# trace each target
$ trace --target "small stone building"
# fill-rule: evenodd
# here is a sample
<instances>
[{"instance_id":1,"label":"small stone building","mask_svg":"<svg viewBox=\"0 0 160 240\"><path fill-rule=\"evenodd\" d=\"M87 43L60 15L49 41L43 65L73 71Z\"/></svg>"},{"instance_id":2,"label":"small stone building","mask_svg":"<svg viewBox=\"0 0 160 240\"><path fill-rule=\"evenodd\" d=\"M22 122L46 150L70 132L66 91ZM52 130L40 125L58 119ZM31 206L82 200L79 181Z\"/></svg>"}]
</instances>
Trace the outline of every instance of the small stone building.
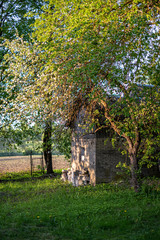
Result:
<instances>
[{"instance_id":1,"label":"small stone building","mask_svg":"<svg viewBox=\"0 0 160 240\"><path fill-rule=\"evenodd\" d=\"M111 129L104 128L96 132L95 129L91 129L92 123L92 114L88 114L86 109L89 104L84 105L83 98L80 101L77 97L77 101L74 102L74 112L69 115L71 116L68 122L67 126L71 127L73 131L72 136L72 145L71 149L72 153L71 160L71 169L62 173L62 179L71 181L75 186L89 184L87 183L94 185L98 183L106 183L116 179L117 177L117 172L120 170L116 167L119 162L126 162L128 166L129 161L127 156L121 154L121 152L117 150L122 147L122 139L119 139L119 143L117 145L114 149L111 142ZM160 177L160 166L157 162L150 170L145 166L143 167L141 176L144 177L149 176L153 176ZM103 109L101 109L101 119L97 119L102 126L105 120L103 116ZM98 109L98 106L94 106L93 109ZM89 105L89 109L93 107Z\"/></svg>"},{"instance_id":2,"label":"small stone building","mask_svg":"<svg viewBox=\"0 0 160 240\"><path fill-rule=\"evenodd\" d=\"M72 145L71 149L72 153L71 160L71 167L68 171L64 170L62 173L62 179L71 182L75 186L84 185L89 184L94 185L98 183L105 183L110 182L117 179L119 170L116 166L120 162L126 162L128 165L128 159L126 155L122 155L118 149L122 144L117 145L116 148L113 148L110 138L109 133L105 129L95 132L87 129L87 125L84 124L85 120L84 116L81 111L73 124ZM149 169L145 166L142 170L142 177L153 176L160 177L160 166L156 165Z\"/></svg>"},{"instance_id":3,"label":"small stone building","mask_svg":"<svg viewBox=\"0 0 160 240\"><path fill-rule=\"evenodd\" d=\"M98 183L105 183L110 182L116 178L117 173L118 169L116 167L119 162L125 162L126 156L122 155L118 150L118 148L113 148L109 135L105 129L96 132L90 129L90 125L87 121L84 110L81 110L75 120L73 121L72 126L73 131L72 138L72 144L71 151L72 149L71 164L71 168L68 172L64 171L62 177L65 181L68 177L68 181L72 182L74 186L90 184L94 185Z\"/></svg>"}]
</instances>

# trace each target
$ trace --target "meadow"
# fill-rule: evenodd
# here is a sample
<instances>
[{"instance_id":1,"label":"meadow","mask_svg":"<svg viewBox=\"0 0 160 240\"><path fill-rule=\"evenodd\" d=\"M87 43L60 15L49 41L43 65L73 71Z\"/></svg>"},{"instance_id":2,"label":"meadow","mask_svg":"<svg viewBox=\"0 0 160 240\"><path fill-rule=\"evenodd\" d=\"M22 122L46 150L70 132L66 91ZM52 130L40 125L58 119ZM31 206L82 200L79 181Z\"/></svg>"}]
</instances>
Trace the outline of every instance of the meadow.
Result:
<instances>
[{"instance_id":1,"label":"meadow","mask_svg":"<svg viewBox=\"0 0 160 240\"><path fill-rule=\"evenodd\" d=\"M68 183L60 181L60 170L58 170L55 177L44 178L39 171L31 178L29 173L11 173L0 176L0 239L5 240L70 240L160 240L160 189L159 180L154 179L150 185L151 181L143 183L140 193L136 193L128 186L121 181L120 183L101 184L94 187L89 185L88 186L74 187Z\"/></svg>"}]
</instances>

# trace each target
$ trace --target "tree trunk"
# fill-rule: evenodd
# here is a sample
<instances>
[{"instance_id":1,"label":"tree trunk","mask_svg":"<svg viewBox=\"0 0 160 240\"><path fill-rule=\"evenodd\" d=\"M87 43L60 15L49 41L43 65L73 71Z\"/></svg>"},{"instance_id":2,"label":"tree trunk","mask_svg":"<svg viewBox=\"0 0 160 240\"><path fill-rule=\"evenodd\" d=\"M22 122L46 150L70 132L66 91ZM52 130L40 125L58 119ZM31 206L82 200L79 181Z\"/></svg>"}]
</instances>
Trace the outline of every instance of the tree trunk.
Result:
<instances>
[{"instance_id":1,"label":"tree trunk","mask_svg":"<svg viewBox=\"0 0 160 240\"><path fill-rule=\"evenodd\" d=\"M138 172L137 174L138 168L138 163L136 155L137 154L133 152L129 152L130 161L131 171L131 184L135 191L138 192L139 188L138 177Z\"/></svg>"},{"instance_id":2,"label":"tree trunk","mask_svg":"<svg viewBox=\"0 0 160 240\"><path fill-rule=\"evenodd\" d=\"M49 174L53 173L52 160L52 149L51 136L52 130L51 121L47 121L49 122L46 122L45 130L44 132L43 145L43 149L44 157L47 169L47 174Z\"/></svg>"}]
</instances>

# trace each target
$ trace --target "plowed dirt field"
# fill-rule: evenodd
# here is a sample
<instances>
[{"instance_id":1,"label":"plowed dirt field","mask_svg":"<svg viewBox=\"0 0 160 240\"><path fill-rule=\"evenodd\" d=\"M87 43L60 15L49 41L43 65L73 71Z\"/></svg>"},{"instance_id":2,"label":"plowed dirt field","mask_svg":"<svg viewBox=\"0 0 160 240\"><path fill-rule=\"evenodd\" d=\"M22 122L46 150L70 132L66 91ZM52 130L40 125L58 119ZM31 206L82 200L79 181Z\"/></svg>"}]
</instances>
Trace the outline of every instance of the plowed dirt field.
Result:
<instances>
[{"instance_id":1,"label":"plowed dirt field","mask_svg":"<svg viewBox=\"0 0 160 240\"><path fill-rule=\"evenodd\" d=\"M0 157L0 173L11 172L29 171L31 168L30 160L30 156L14 156L10 157ZM56 156L58 155L52 157L53 170L54 169L65 169L70 167L70 163L66 160L65 160L64 156ZM39 168L37 167L41 165L41 156L33 156L33 169L36 170Z\"/></svg>"}]
</instances>

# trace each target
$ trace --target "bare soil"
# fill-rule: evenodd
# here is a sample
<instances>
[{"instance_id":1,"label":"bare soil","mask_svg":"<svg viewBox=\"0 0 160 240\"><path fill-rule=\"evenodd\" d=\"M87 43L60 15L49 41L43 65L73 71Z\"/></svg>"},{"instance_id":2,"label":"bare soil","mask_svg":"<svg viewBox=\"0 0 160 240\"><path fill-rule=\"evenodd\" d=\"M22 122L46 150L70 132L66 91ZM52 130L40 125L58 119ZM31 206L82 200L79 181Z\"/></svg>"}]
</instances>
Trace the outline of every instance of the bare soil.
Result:
<instances>
[{"instance_id":1,"label":"bare soil","mask_svg":"<svg viewBox=\"0 0 160 240\"><path fill-rule=\"evenodd\" d=\"M0 157L0 173L13 172L29 171L31 168L30 160L30 156L14 156L10 157ZM53 169L65 169L70 167L70 163L63 157L65 156L60 156L54 155L52 158ZM38 166L41 166L41 156L33 156L33 166L34 170L38 170Z\"/></svg>"}]
</instances>

